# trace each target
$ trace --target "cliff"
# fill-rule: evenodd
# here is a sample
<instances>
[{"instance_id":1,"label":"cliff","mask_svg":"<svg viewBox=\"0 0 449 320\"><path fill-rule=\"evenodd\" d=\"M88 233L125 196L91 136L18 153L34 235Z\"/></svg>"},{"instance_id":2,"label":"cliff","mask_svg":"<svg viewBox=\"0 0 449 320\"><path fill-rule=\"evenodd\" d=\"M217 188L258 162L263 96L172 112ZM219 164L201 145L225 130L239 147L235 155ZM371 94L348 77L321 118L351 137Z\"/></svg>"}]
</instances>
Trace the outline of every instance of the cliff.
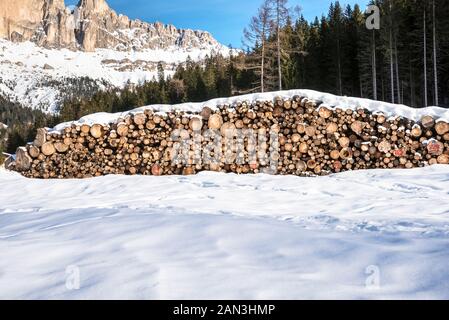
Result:
<instances>
[{"instance_id":1,"label":"cliff","mask_svg":"<svg viewBox=\"0 0 449 320\"><path fill-rule=\"evenodd\" d=\"M178 29L172 25L165 25L161 23L148 23L137 20L131 20L126 16L118 14L108 6L105 0L80 0L77 6L72 9L66 7L63 0L18 0L12 1L0 0L0 37L15 42L31 41L45 48L67 48L75 50L93 51L97 48L104 48L120 50L166 49L170 47L191 48L204 48L221 45L208 32Z\"/></svg>"}]
</instances>

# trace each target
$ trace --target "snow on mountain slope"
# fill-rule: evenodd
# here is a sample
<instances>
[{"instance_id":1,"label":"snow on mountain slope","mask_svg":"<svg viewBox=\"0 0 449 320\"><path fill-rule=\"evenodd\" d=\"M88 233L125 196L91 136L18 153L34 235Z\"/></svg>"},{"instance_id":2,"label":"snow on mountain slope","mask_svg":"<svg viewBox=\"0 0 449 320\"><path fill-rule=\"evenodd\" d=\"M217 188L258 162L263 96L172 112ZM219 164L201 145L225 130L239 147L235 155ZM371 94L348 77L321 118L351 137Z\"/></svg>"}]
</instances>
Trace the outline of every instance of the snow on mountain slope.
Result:
<instances>
[{"instance_id":1,"label":"snow on mountain slope","mask_svg":"<svg viewBox=\"0 0 449 320\"><path fill-rule=\"evenodd\" d=\"M258 175L239 176L231 174L205 173L189 177L111 176L82 180L28 180L15 173L0 170L0 298L74 299L97 298L179 299L194 298L302 299L307 298L365 299L394 298L423 299L449 299L449 168L445 165L412 170L383 170L350 172L326 177L310 178ZM79 272L79 290L70 290L73 276Z\"/></svg>"},{"instance_id":2,"label":"snow on mountain slope","mask_svg":"<svg viewBox=\"0 0 449 320\"><path fill-rule=\"evenodd\" d=\"M80 77L88 77L93 82L92 86L101 90L108 86L120 87L129 82L135 84L149 80L156 76L157 64L161 63L166 75L172 75L177 65L186 61L189 56L193 61L198 61L215 52L227 56L234 51L220 43L207 31L184 29L179 29L172 25L157 22L151 23L131 19L113 10L105 0L80 0L75 7L66 7L64 0L25 0L5 1L1 0L0 5L0 40L0 60L0 93L26 106L38 108L51 113L56 113L61 101L68 94L78 95Z\"/></svg>"},{"instance_id":3,"label":"snow on mountain slope","mask_svg":"<svg viewBox=\"0 0 449 320\"><path fill-rule=\"evenodd\" d=\"M0 39L0 94L7 96L25 106L42 109L47 112L55 113L64 94L70 84L68 80L86 77L94 80L100 89L110 86L117 87L122 87L128 82L135 84L143 83L157 77L157 69L158 63L162 63L166 76L173 75L178 65L186 61L189 57L194 61L199 61L213 53L219 53L226 56L232 52L226 47L221 45L198 48L185 48L173 47L166 49L144 49L140 51L118 51L110 49L97 49L93 52L75 51L64 49L45 49L31 42L15 43Z\"/></svg>"}]
</instances>

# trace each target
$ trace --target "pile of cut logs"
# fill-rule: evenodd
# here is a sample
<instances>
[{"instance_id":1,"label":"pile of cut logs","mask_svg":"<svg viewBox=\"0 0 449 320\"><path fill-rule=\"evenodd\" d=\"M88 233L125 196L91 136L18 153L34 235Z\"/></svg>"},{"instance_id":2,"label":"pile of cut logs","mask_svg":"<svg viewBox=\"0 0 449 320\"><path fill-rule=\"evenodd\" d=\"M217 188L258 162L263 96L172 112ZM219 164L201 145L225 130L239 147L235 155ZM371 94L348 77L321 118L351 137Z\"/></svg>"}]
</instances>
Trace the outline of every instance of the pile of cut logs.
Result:
<instances>
[{"instance_id":1,"label":"pile of cut logs","mask_svg":"<svg viewBox=\"0 0 449 320\"><path fill-rule=\"evenodd\" d=\"M139 113L131 113L114 123L103 125L72 124L59 132L50 132L45 129L39 129L35 141L18 149L15 158L7 160L7 167L20 172L26 177L39 178L82 178L112 174L170 175L175 174L189 175L202 171L232 172L237 174L268 172L279 174L306 175L322 175L350 170L384 168L412 168L435 164L449 164L449 123L425 116L418 122L403 117L390 118L379 112L374 113L364 109L353 110L327 106L300 96L287 99L277 98L272 101L240 102L230 106L219 106L214 110L206 106L199 114L176 111L161 114L148 109ZM203 155L192 147L183 154L183 161L173 161L173 155L180 139L192 139L195 133L208 131L214 131L221 139L222 155L215 157L216 161L202 161ZM225 143L227 135L233 136L233 131L249 129L259 134L258 143L252 143L248 137L236 137L242 147L231 147ZM207 139L199 135L199 145L206 148ZM267 158L257 156L262 150L266 151ZM276 136L275 141L270 141L274 132ZM228 161L238 158L242 161Z\"/></svg>"}]
</instances>

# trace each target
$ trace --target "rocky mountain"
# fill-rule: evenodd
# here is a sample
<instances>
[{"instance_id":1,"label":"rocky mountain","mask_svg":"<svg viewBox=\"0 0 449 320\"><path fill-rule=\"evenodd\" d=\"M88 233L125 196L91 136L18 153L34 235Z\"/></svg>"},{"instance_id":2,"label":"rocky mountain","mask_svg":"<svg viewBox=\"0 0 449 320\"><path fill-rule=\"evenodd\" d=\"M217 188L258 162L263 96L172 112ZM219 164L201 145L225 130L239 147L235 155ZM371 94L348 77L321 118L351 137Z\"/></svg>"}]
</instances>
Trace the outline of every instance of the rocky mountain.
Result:
<instances>
[{"instance_id":1,"label":"rocky mountain","mask_svg":"<svg viewBox=\"0 0 449 320\"><path fill-rule=\"evenodd\" d=\"M149 23L131 19L112 10L105 0L80 0L76 7L66 7L63 0L0 0L0 95L5 96L25 106L41 109L48 112L57 112L60 103L67 94L75 95L82 86L84 91L94 90L112 86L120 87L129 82L136 83L151 80L156 76L158 64L163 66L166 76L171 75L179 64L184 63L188 58L198 61L213 53L219 53L226 56L230 54L231 50L214 39L209 32L178 29L173 26L160 23Z\"/></svg>"},{"instance_id":2,"label":"rocky mountain","mask_svg":"<svg viewBox=\"0 0 449 320\"><path fill-rule=\"evenodd\" d=\"M86 51L93 51L98 48L104 48L122 50L165 49L174 46L181 48L208 48L212 46L221 46L208 32L178 29L172 25L165 25L161 23L148 23L137 20L132 20L125 16L117 13L109 7L105 0L80 0L75 8L66 7L63 0L1 0L0 5L0 37L16 42L32 41L41 46L48 48L59 48L80 49Z\"/></svg>"}]
</instances>

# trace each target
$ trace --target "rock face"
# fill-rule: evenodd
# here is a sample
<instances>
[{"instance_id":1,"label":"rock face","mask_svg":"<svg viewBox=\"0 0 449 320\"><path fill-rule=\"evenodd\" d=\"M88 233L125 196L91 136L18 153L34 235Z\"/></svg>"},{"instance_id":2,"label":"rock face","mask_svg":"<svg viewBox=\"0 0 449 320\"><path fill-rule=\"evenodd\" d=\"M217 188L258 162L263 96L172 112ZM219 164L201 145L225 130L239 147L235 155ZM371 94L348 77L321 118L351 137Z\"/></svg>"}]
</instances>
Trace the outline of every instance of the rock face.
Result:
<instances>
[{"instance_id":1,"label":"rock face","mask_svg":"<svg viewBox=\"0 0 449 320\"><path fill-rule=\"evenodd\" d=\"M175 46L182 48L206 48L220 45L208 32L178 29L171 25L164 25L160 23L147 23L137 20L130 20L127 16L119 15L109 7L105 0L80 0L78 4L73 10L66 7L63 0L0 0L0 37L15 42L32 41L45 48L67 48L75 50L93 51L97 48L106 48L120 50L164 49Z\"/></svg>"}]
</instances>

